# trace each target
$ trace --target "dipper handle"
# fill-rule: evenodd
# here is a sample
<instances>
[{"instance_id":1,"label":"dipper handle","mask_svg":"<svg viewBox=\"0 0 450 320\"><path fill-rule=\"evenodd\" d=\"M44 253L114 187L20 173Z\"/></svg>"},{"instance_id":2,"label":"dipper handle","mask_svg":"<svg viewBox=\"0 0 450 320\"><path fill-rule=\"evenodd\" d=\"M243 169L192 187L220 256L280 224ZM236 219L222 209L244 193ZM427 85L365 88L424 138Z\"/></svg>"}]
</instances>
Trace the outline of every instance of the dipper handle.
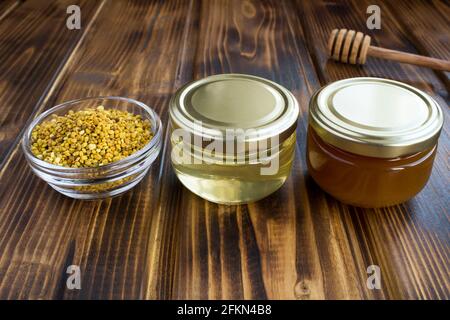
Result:
<instances>
[{"instance_id":1,"label":"dipper handle","mask_svg":"<svg viewBox=\"0 0 450 320\"><path fill-rule=\"evenodd\" d=\"M357 64L364 64L366 60L367 56L371 56L394 61L422 66L445 71L450 71L450 61L419 55L373 46L370 45L371 40L370 36L364 34L353 30L341 29L334 29L331 33L328 42L328 55L333 59L344 63Z\"/></svg>"}]
</instances>

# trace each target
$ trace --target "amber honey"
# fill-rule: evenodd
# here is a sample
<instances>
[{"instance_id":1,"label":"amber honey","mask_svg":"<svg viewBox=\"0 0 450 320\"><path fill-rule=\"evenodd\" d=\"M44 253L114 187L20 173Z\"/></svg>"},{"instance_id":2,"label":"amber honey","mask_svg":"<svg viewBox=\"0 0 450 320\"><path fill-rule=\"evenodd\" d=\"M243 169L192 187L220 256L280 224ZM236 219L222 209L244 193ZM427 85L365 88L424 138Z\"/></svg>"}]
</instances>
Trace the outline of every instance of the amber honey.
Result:
<instances>
[{"instance_id":1,"label":"amber honey","mask_svg":"<svg viewBox=\"0 0 450 320\"><path fill-rule=\"evenodd\" d=\"M361 207L368 207L372 208L392 205L404 202L411 198L421 191L427 182L431 173L436 150L436 146L426 150L410 155L388 159L363 156L344 151L325 142L316 134L313 128L309 128L307 144L308 151L307 160L309 172L318 185L325 191L342 202Z\"/></svg>"}]
</instances>

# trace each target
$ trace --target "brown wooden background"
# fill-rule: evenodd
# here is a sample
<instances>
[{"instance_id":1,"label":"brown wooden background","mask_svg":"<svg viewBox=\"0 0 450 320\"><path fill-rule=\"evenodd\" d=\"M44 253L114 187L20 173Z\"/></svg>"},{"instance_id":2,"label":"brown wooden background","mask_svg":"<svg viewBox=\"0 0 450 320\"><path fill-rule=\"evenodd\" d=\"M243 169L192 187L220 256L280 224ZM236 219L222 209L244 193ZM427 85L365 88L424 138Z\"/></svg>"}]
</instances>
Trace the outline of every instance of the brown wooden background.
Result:
<instances>
[{"instance_id":1,"label":"brown wooden background","mask_svg":"<svg viewBox=\"0 0 450 320\"><path fill-rule=\"evenodd\" d=\"M172 298L375 299L450 298L449 261L450 230L449 163L449 74L371 58L363 68L329 62L325 55L326 37L334 27L347 27L366 32L367 6L375 3L381 7L382 29L371 32L374 44L450 60L450 7L448 1L226 1L222 0L184 1L0 0L0 298L17 299L143 298L152 299ZM167 108L171 94L185 82L213 74L229 72L248 73L275 80L293 91L301 106L295 164L288 182L275 194L255 204L230 207L208 203L182 187L171 169L167 145L145 180L131 191L117 198L92 202L75 201L60 195L32 174L18 145L25 126L39 113L65 100L95 95L120 95L139 99L156 109L166 125L168 117ZM419 195L407 203L386 209L364 210L340 204L322 192L308 176L305 163L305 142L308 101L314 91L328 82L353 76L373 76L390 78L408 83L432 94L442 104L446 119L431 180ZM65 26L67 5L78 4L82 11L82 30L68 30ZM66 267L73 264L81 266L82 289L71 291L66 288ZM382 290L366 289L366 267L372 264L381 266Z\"/></svg>"}]
</instances>

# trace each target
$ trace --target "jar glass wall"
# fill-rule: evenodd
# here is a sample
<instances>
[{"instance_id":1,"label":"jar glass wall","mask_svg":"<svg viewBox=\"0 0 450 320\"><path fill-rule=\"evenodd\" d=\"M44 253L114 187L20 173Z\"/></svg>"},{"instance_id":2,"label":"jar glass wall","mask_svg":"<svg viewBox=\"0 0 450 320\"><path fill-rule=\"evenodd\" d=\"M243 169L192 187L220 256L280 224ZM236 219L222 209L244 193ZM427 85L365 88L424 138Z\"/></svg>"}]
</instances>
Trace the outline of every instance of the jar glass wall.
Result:
<instances>
[{"instance_id":1,"label":"jar glass wall","mask_svg":"<svg viewBox=\"0 0 450 320\"><path fill-rule=\"evenodd\" d=\"M274 192L282 186L286 180L290 172L294 155L296 136L295 131L289 138L282 142L277 151L273 153L266 159L260 159L251 163L241 163L235 158L230 161L214 161L214 159L205 159L204 153L202 159L198 159L184 163L182 159L193 159L199 156L192 152L193 147L189 146L182 146L182 141L172 141L172 149L177 151L172 152L171 158L173 167L177 176L184 186L194 193L207 200L218 203L227 204L236 204L253 202L263 198ZM269 166L277 167L276 172L266 175L261 173L261 169L270 167Z\"/></svg>"},{"instance_id":2,"label":"jar glass wall","mask_svg":"<svg viewBox=\"0 0 450 320\"><path fill-rule=\"evenodd\" d=\"M307 162L309 172L318 185L325 191L342 202L361 207L368 207L372 208L392 205L404 202L420 192L427 182L431 173L437 145L423 151L409 155L390 159L363 156L354 154L335 147L323 141L317 134L313 128L309 126L307 144Z\"/></svg>"}]
</instances>

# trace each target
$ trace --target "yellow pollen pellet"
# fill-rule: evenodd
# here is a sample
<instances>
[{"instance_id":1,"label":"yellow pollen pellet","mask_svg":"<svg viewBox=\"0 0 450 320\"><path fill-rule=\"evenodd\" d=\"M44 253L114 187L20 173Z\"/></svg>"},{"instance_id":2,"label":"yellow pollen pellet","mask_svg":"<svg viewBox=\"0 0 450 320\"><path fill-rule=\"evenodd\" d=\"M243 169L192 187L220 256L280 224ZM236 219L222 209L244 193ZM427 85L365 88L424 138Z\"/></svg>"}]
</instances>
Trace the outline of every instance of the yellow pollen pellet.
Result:
<instances>
[{"instance_id":1,"label":"yellow pollen pellet","mask_svg":"<svg viewBox=\"0 0 450 320\"><path fill-rule=\"evenodd\" d=\"M34 128L31 134L31 151L38 158L53 164L69 167L93 167L107 164L125 158L143 148L153 137L150 122L137 115L124 111L113 109L107 109L103 106L76 111L70 111L63 116L53 115L50 120L42 122Z\"/></svg>"}]
</instances>

